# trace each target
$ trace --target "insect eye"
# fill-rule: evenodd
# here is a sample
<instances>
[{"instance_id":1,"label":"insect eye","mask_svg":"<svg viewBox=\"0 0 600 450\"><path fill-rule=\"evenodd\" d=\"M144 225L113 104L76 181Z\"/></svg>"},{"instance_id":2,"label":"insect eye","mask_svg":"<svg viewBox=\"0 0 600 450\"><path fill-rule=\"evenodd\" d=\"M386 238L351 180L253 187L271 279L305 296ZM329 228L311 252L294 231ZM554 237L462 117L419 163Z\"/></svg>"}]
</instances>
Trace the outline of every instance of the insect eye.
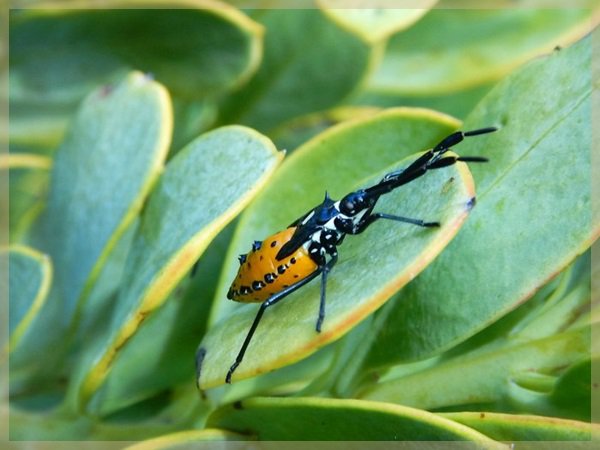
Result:
<instances>
[{"instance_id":1,"label":"insect eye","mask_svg":"<svg viewBox=\"0 0 600 450\"><path fill-rule=\"evenodd\" d=\"M340 210L343 214L352 215L356 214L359 210L363 209L364 198L360 191L351 193L344 197L340 202Z\"/></svg>"},{"instance_id":2,"label":"insect eye","mask_svg":"<svg viewBox=\"0 0 600 450\"><path fill-rule=\"evenodd\" d=\"M347 200L343 202L342 206L345 211L349 212L353 212L355 208L355 207L354 203L350 200Z\"/></svg>"}]
</instances>

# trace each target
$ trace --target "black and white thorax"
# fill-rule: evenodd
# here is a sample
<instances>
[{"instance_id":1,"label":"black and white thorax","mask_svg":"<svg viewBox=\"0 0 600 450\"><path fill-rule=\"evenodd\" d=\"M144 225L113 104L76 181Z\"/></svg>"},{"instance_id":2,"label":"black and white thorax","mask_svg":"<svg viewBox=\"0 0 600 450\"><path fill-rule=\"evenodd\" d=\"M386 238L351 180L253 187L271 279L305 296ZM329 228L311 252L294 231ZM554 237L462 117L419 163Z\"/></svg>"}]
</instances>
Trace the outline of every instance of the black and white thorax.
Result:
<instances>
[{"instance_id":1,"label":"black and white thorax","mask_svg":"<svg viewBox=\"0 0 600 450\"><path fill-rule=\"evenodd\" d=\"M337 201L332 200L327 193L322 203L307 214L290 225L296 227L296 233L288 243L289 251L302 245L311 258L318 264L323 264L327 254L333 258L337 258L337 246L341 244L346 234L359 234L365 227L366 219L372 211L375 201L365 203L363 191L356 191ZM278 255L278 259L286 257L288 249L284 246Z\"/></svg>"}]
</instances>

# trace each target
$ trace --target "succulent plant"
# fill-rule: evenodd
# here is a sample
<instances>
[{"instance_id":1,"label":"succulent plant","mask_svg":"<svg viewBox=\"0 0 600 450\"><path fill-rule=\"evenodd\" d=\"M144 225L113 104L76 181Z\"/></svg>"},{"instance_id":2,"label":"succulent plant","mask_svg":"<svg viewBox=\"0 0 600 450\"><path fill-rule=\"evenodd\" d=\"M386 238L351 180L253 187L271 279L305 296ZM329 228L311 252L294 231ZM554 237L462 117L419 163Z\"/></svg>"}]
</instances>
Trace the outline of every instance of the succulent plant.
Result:
<instances>
[{"instance_id":1,"label":"succulent plant","mask_svg":"<svg viewBox=\"0 0 600 450\"><path fill-rule=\"evenodd\" d=\"M0 155L0 172L9 182L7 245L0 250L8 332L1 359L9 374L1 411L10 426L9 441L124 441L116 447L165 448L209 441L472 441L484 448L504 448L513 441L591 441L600 431L590 403L598 384L598 358L590 343L599 330L591 247L600 232L599 208L592 202L592 96L597 94L597 67L592 67L592 40L598 8L591 3L587 9L454 10L431 1L422 10L336 9L324 0L309 9L242 10L210 0L112 1L97 10L63 1L10 11L10 91L2 94L10 106L9 153ZM454 150L462 155L488 157L489 163L453 166L433 171L382 198L378 210L441 222L436 230L380 223L340 246L340 259L328 281L327 315L321 333L315 332L320 286L315 280L268 310L230 386L224 380L258 308L225 300L238 266L237 255L282 228L320 202L325 191L337 198L404 166L452 131L497 125L499 132L464 141ZM207 351L198 377L194 369L195 352L199 345Z\"/></svg>"}]
</instances>

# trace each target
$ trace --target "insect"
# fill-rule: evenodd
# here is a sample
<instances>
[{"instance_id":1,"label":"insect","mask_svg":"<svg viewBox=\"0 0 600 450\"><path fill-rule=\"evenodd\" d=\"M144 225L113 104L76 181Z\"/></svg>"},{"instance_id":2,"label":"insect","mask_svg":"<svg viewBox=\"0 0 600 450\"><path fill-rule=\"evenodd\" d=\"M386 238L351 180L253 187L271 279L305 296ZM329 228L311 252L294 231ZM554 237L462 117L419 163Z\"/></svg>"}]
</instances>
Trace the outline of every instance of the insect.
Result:
<instances>
[{"instance_id":1,"label":"insect","mask_svg":"<svg viewBox=\"0 0 600 450\"><path fill-rule=\"evenodd\" d=\"M326 290L327 278L338 259L337 245L341 244L347 234L354 235L362 233L372 224L381 219L407 223L422 227L439 227L439 223L373 211L380 196L424 175L429 169L437 169L452 165L458 161L469 162L486 162L487 158L444 155L448 150L466 137L479 135L496 131L493 126L466 132L458 131L445 138L432 149L426 152L405 168L385 175L380 182L370 187L352 192L336 202L326 194L323 202L290 224L288 228L273 235L262 241L255 241L250 252L239 256L240 268L227 294L228 299L240 302L261 302L260 307L237 356L226 376L226 382L230 384L232 375L241 362L253 336L266 309L280 301L317 277L321 277L320 303L315 331L320 332L325 316Z\"/></svg>"}]
</instances>

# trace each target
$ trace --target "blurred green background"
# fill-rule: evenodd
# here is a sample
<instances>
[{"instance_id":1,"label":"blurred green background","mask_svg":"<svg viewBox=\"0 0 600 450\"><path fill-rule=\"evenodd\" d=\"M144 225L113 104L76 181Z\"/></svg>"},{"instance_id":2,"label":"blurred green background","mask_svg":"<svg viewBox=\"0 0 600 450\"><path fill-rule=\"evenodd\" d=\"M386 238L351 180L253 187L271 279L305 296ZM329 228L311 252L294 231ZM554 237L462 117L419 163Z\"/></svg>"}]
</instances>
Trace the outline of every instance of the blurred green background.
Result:
<instances>
[{"instance_id":1,"label":"blurred green background","mask_svg":"<svg viewBox=\"0 0 600 450\"><path fill-rule=\"evenodd\" d=\"M592 99L599 85L593 50L597 40L598 5L592 1L558 9L527 8L455 9L450 1L424 1L420 9L339 9L324 0L300 9L258 9L206 0L113 0L105 2L14 2L9 12L9 90L1 94L10 111L9 128L1 131L10 151L0 155L0 173L9 182L7 246L0 249L4 292L9 292L1 360L9 375L0 410L12 441L147 441L139 448L167 448L199 442L259 440L476 441L481 447L503 447L506 441L577 441L592 446L600 430L592 400L598 385L598 356L590 346L599 321L593 245L600 230L599 207L592 200ZM498 126L498 133L469 139L455 148L458 154L489 157L490 163L470 166L478 201L468 218L464 206L472 182L467 168L438 170L388 196L378 210L442 221L442 229L429 235L400 225L376 226L340 246L340 261L328 282L328 311L322 336L314 333L319 286L315 281L268 312L231 386L223 381L257 308L226 301L225 295L238 266L237 256L319 203L326 189L335 199L405 164L455 130ZM199 380L195 379L194 354L201 341L209 352Z\"/></svg>"}]
</instances>

